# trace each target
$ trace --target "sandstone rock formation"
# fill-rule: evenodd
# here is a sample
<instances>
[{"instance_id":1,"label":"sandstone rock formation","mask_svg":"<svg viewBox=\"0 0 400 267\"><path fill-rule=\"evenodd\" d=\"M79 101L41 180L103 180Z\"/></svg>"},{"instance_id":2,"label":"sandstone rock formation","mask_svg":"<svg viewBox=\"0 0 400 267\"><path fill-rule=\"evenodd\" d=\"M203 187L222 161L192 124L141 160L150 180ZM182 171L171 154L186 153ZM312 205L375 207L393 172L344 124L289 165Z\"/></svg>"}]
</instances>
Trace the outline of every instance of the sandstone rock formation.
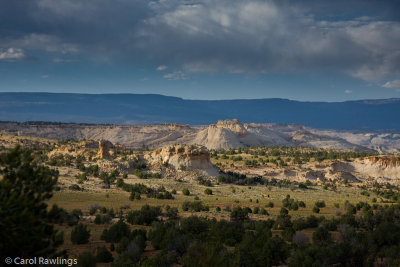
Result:
<instances>
[{"instance_id":1,"label":"sandstone rock formation","mask_svg":"<svg viewBox=\"0 0 400 267\"><path fill-rule=\"evenodd\" d=\"M49 152L47 155L50 158L55 158L59 157L70 156L74 157L83 156L84 158L88 158L94 156L96 152L89 145L89 147L85 145L86 144L82 142L78 144L71 144L55 145L56 148Z\"/></svg>"},{"instance_id":2,"label":"sandstone rock formation","mask_svg":"<svg viewBox=\"0 0 400 267\"><path fill-rule=\"evenodd\" d=\"M210 155L208 151L205 147L201 146L189 145L173 145L157 149L146 157L147 160L153 164L156 163L161 163L169 166L175 168L175 170L180 170L195 171L201 174L209 176L218 176L218 170L212 164L210 160Z\"/></svg>"},{"instance_id":3,"label":"sandstone rock formation","mask_svg":"<svg viewBox=\"0 0 400 267\"><path fill-rule=\"evenodd\" d=\"M244 124L236 119L231 120L218 121L218 123L209 125L207 128L199 131L192 143L204 145L209 149L224 149L241 147L258 146L281 145L285 145L290 146L289 142L285 139L285 136L280 135L268 129L255 124Z\"/></svg>"},{"instance_id":4,"label":"sandstone rock formation","mask_svg":"<svg viewBox=\"0 0 400 267\"><path fill-rule=\"evenodd\" d=\"M365 163L379 166L383 168L393 168L400 167L400 157L396 156L372 156L364 159Z\"/></svg>"},{"instance_id":5,"label":"sandstone rock formation","mask_svg":"<svg viewBox=\"0 0 400 267\"><path fill-rule=\"evenodd\" d=\"M315 129L296 124L272 124L242 123L237 120L225 120L214 124L202 126L192 126L176 124L150 125L137 126L119 125L107 126L103 125L53 124L24 124L0 122L0 130L5 130L8 134L57 139L84 140L108 140L115 144L119 143L130 148L156 148L176 144L198 144L203 145L210 149L246 147L253 146L298 146L362 151L373 150L384 153L400 153L400 134L394 133L372 133L350 132Z\"/></svg>"},{"instance_id":6,"label":"sandstone rock formation","mask_svg":"<svg viewBox=\"0 0 400 267\"><path fill-rule=\"evenodd\" d=\"M98 157L102 159L109 159L111 157L110 153L110 149L113 148L113 144L109 141L105 140L99 140L99 148Z\"/></svg>"},{"instance_id":7,"label":"sandstone rock formation","mask_svg":"<svg viewBox=\"0 0 400 267\"><path fill-rule=\"evenodd\" d=\"M99 145L99 143L95 141L91 140L84 140L79 143L79 147L88 148L98 149Z\"/></svg>"},{"instance_id":8,"label":"sandstone rock formation","mask_svg":"<svg viewBox=\"0 0 400 267\"><path fill-rule=\"evenodd\" d=\"M329 179L341 181L346 180L350 182L370 182L389 183L397 185L400 185L400 156L372 156L348 161L335 161L322 168L316 169L304 177L313 179L313 175L309 174L318 172L318 176L323 176L327 179Z\"/></svg>"}]
</instances>

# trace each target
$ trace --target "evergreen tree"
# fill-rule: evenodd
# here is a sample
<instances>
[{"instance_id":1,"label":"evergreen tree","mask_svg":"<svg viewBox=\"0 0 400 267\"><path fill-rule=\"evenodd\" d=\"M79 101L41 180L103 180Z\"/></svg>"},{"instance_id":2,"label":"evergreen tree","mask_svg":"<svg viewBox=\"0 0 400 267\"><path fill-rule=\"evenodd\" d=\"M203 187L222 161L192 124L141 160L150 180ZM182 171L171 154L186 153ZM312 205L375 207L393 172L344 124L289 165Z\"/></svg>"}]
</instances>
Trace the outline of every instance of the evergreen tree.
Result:
<instances>
[{"instance_id":1,"label":"evergreen tree","mask_svg":"<svg viewBox=\"0 0 400 267\"><path fill-rule=\"evenodd\" d=\"M56 248L63 242L63 233L57 233L50 222L54 220L54 218L57 214L47 212L47 206L46 202L52 197L52 193L58 177L58 172L41 165L37 165L32 156L30 151L17 146L8 152L0 155L0 174L3 178L0 182L0 252L5 256L11 257L16 256L22 257L43 256L50 256L55 255Z\"/></svg>"},{"instance_id":2,"label":"evergreen tree","mask_svg":"<svg viewBox=\"0 0 400 267\"><path fill-rule=\"evenodd\" d=\"M74 244L84 244L88 243L90 235L90 231L87 228L87 226L80 223L76 226L74 228L71 233L71 242Z\"/></svg>"}]
</instances>

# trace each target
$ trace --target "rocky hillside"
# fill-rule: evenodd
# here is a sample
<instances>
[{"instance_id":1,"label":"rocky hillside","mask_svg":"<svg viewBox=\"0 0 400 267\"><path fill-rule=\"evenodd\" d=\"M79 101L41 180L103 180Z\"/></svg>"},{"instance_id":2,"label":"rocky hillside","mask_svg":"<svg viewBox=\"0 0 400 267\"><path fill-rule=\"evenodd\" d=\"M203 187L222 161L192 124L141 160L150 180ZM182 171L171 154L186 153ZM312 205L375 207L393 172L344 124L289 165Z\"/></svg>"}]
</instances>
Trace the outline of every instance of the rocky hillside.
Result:
<instances>
[{"instance_id":1,"label":"rocky hillside","mask_svg":"<svg viewBox=\"0 0 400 267\"><path fill-rule=\"evenodd\" d=\"M128 147L137 149L144 148L155 148L177 144L197 144L202 145L210 149L246 147L255 146L299 146L345 150L368 151L376 151L384 153L400 153L400 134L392 133L378 133L320 130L296 124L268 124L242 123L238 120L225 120L206 126L193 126L177 124L166 124L141 126L109 125L62 124L40 123L0 123L0 130L16 135L58 139L85 140L108 140L115 144L121 144Z\"/></svg>"}]
</instances>

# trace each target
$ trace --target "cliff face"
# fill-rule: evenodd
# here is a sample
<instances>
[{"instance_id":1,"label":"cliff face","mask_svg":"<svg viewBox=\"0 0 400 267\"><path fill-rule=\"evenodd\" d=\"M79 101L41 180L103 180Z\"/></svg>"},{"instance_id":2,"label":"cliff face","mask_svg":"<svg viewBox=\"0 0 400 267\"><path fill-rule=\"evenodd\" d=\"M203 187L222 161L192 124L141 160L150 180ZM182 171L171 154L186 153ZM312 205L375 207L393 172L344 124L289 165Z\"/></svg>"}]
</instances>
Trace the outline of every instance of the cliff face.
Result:
<instances>
[{"instance_id":1,"label":"cliff face","mask_svg":"<svg viewBox=\"0 0 400 267\"><path fill-rule=\"evenodd\" d=\"M393 168L400 167L400 157L392 156L371 156L373 157L368 157L364 159L365 163L378 166L384 168Z\"/></svg>"},{"instance_id":2,"label":"cliff face","mask_svg":"<svg viewBox=\"0 0 400 267\"><path fill-rule=\"evenodd\" d=\"M167 164L173 167L177 170L182 170L195 171L208 176L218 176L218 170L213 166L211 162L209 153L206 148L202 146L188 145L174 145L157 149L146 157L152 163L160 163Z\"/></svg>"}]
</instances>

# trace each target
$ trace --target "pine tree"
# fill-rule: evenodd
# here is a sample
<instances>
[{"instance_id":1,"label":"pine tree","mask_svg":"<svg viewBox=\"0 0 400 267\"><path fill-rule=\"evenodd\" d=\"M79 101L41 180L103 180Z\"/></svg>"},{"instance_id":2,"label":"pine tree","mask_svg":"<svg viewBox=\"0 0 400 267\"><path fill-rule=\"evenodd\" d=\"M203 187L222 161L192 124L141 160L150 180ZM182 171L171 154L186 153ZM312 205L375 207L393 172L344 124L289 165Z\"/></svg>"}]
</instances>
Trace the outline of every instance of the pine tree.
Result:
<instances>
[{"instance_id":1,"label":"pine tree","mask_svg":"<svg viewBox=\"0 0 400 267\"><path fill-rule=\"evenodd\" d=\"M63 233L57 233L52 224L50 223L55 215L47 213L47 206L46 202L52 197L52 193L58 177L58 172L36 164L29 150L17 146L8 152L0 155L0 176L2 176L0 183L0 248L1 256L14 257L48 256L55 255L56 248L63 242Z\"/></svg>"}]
</instances>

